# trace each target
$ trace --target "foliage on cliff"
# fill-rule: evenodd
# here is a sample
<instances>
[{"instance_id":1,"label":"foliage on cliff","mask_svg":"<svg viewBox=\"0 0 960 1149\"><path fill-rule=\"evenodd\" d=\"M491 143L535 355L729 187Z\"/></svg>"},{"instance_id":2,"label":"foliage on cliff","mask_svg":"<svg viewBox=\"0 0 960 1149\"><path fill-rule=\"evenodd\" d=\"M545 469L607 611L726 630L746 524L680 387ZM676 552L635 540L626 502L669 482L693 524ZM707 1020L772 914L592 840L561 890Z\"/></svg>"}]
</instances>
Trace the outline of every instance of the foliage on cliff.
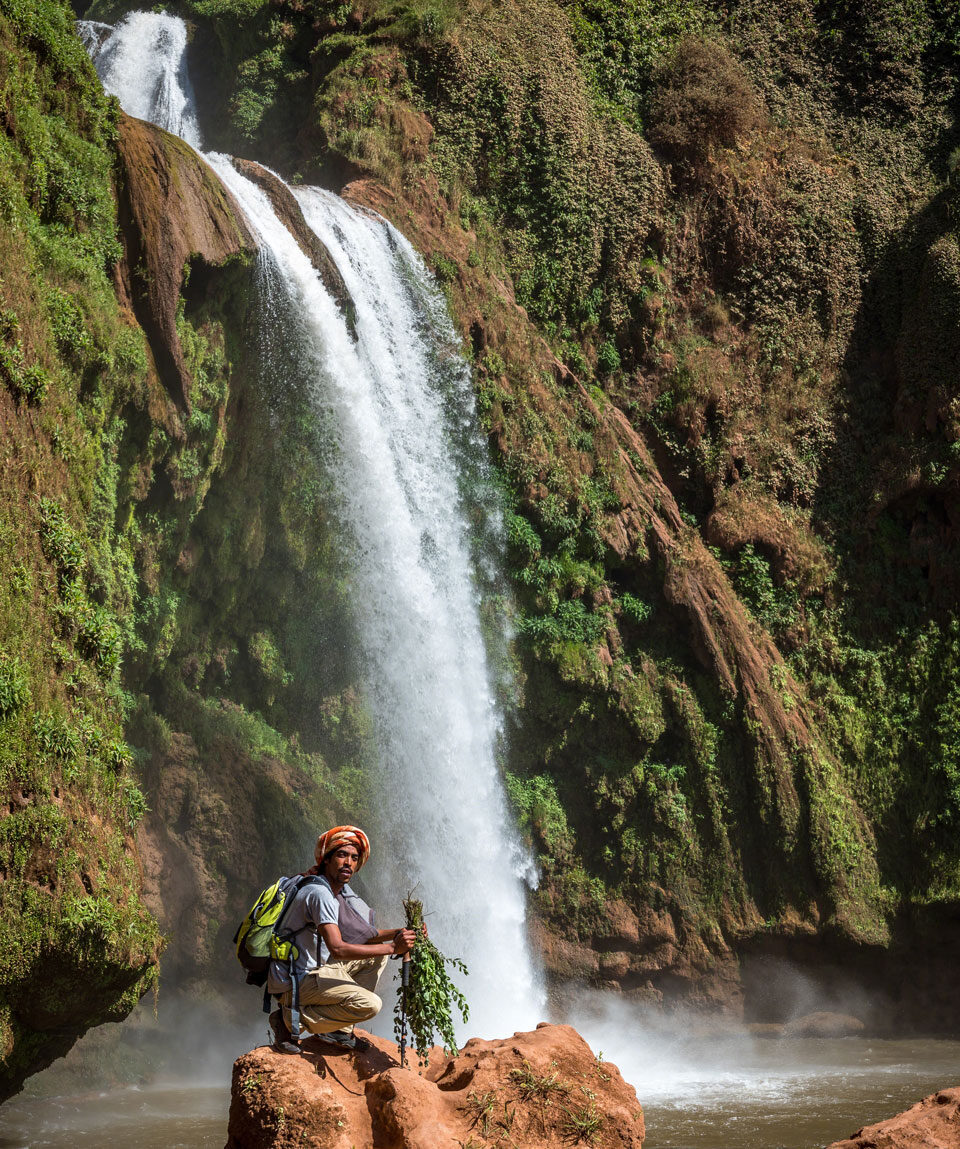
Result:
<instances>
[{"instance_id":1,"label":"foliage on cliff","mask_svg":"<svg viewBox=\"0 0 960 1149\"><path fill-rule=\"evenodd\" d=\"M1 1096L64 1051L93 1023L122 1018L156 979L161 931L144 905L139 850L150 857L145 899L179 941L174 971L189 976L224 947L246 891L229 886L230 872L251 884L264 881L263 867L291 866L291 844L308 839L333 806L319 744L336 743L346 778L363 745L363 715L335 658L314 675L315 638L342 618L322 516L323 487L310 463L313 430L303 400L262 390L238 351L238 333L250 330L247 242L219 183L181 141L140 124L118 131L119 109L102 92L64 3L0 3L0 83L4 130L0 138L0 589L0 982ZM286 470L273 452L273 433L287 438ZM242 834L255 808L258 830Z\"/></svg>"},{"instance_id":2,"label":"foliage on cliff","mask_svg":"<svg viewBox=\"0 0 960 1149\"><path fill-rule=\"evenodd\" d=\"M349 7L326 0L187 0L175 6L195 22L195 42L214 63L208 131L218 144L281 164L291 176L333 182L371 176L387 190L360 189L428 252L473 348L480 406L504 473L517 600L521 695L508 761L513 796L544 867L539 907L548 922L599 947L613 931L608 898L619 893L635 911L671 914L680 948L658 968L630 956L621 984L656 989L675 973L697 978L739 935L813 929L860 941L885 942L899 911L955 897L960 873L954 828L960 812L954 733L957 717L955 380L960 286L955 111L960 22L951 9L930 3L845 2L801 5L785 15L758 3L465 2L364 0Z\"/></svg>"},{"instance_id":3,"label":"foliage on cliff","mask_svg":"<svg viewBox=\"0 0 960 1149\"><path fill-rule=\"evenodd\" d=\"M124 736L120 660L131 633L135 588L132 566L135 541L124 514L129 478L128 423L147 403L147 355L142 335L119 312L109 272L119 255L111 179L116 110L106 101L73 30L69 11L55 3L11 3L0 4L0 96L5 124L0 147L0 449L0 770L3 810L0 826L0 1025L3 1053L2 1091L7 1094L29 1070L68 1048L76 1034L95 1020L123 1016L151 982L159 946L158 930L139 899L139 867L131 838L145 806Z\"/></svg>"}]
</instances>

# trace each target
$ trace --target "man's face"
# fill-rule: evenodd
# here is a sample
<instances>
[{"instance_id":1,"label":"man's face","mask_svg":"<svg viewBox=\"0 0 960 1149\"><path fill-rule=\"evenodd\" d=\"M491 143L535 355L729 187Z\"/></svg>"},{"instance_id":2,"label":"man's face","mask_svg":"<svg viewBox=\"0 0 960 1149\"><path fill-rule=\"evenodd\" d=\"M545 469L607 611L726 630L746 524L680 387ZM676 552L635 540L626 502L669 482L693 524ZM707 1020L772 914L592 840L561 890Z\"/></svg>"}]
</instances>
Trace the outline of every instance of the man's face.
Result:
<instances>
[{"instance_id":1,"label":"man's face","mask_svg":"<svg viewBox=\"0 0 960 1149\"><path fill-rule=\"evenodd\" d=\"M330 882L342 885L348 883L356 871L359 861L359 853L355 846L344 845L339 847L329 854L323 864L323 874Z\"/></svg>"}]
</instances>

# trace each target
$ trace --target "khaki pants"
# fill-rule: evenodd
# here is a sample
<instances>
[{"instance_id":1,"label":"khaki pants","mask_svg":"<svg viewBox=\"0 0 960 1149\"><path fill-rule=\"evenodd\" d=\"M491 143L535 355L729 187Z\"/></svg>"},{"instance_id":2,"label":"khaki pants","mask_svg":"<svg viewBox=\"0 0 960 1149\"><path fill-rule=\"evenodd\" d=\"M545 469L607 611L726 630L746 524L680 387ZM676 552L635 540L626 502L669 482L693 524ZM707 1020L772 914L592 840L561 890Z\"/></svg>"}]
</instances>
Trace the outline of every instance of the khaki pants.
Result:
<instances>
[{"instance_id":1,"label":"khaki pants","mask_svg":"<svg viewBox=\"0 0 960 1149\"><path fill-rule=\"evenodd\" d=\"M303 1027L316 1035L343 1029L351 1030L355 1024L372 1018L378 1014L382 1006L381 998L373 992L390 956L377 957L329 963L304 975L300 983L300 1013ZM292 991L288 990L280 999L285 1022L289 1026Z\"/></svg>"}]
</instances>

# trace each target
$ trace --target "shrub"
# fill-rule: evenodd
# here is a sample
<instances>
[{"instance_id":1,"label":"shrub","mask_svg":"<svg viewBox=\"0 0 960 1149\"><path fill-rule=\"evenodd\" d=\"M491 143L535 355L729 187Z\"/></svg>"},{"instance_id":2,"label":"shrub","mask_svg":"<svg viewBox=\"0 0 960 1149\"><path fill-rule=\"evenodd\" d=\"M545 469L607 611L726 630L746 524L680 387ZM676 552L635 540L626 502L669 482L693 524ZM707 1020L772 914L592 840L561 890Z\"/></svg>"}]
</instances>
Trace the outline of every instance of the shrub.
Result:
<instances>
[{"instance_id":1,"label":"shrub","mask_svg":"<svg viewBox=\"0 0 960 1149\"><path fill-rule=\"evenodd\" d=\"M30 699L29 685L26 674L19 660L0 654L0 719L6 719L16 714L26 706Z\"/></svg>"},{"instance_id":2,"label":"shrub","mask_svg":"<svg viewBox=\"0 0 960 1149\"><path fill-rule=\"evenodd\" d=\"M40 504L41 525L40 530L42 550L46 558L54 563L62 581L70 581L80 574L86 564L86 556L83 548L73 529L67 521L62 510L55 501L41 497Z\"/></svg>"},{"instance_id":3,"label":"shrub","mask_svg":"<svg viewBox=\"0 0 960 1149\"><path fill-rule=\"evenodd\" d=\"M457 280L459 274L459 270L457 264L453 260L442 253L436 253L433 258L434 269L434 273L438 281L443 284L451 283Z\"/></svg>"},{"instance_id":4,"label":"shrub","mask_svg":"<svg viewBox=\"0 0 960 1149\"><path fill-rule=\"evenodd\" d=\"M649 135L653 143L682 169L692 173L704 165L714 147L730 147L759 128L763 120L761 101L740 63L718 42L691 36L683 39L674 54L657 73L657 86L650 102Z\"/></svg>"},{"instance_id":5,"label":"shrub","mask_svg":"<svg viewBox=\"0 0 960 1149\"><path fill-rule=\"evenodd\" d=\"M634 596L628 592L624 592L620 599L620 604L624 614L634 622L642 623L648 620L653 612L653 607L646 602Z\"/></svg>"},{"instance_id":6,"label":"shrub","mask_svg":"<svg viewBox=\"0 0 960 1149\"><path fill-rule=\"evenodd\" d=\"M26 365L23 348L19 338L19 323L14 313L5 309L0 315L0 334L4 342L0 342L0 376L15 397L36 406L42 402L46 395L49 379L46 371L38 364Z\"/></svg>"},{"instance_id":7,"label":"shrub","mask_svg":"<svg viewBox=\"0 0 960 1149\"><path fill-rule=\"evenodd\" d=\"M65 763L74 763L82 755L83 747L79 737L58 714L48 713L34 715L33 730L38 748L42 754L55 757Z\"/></svg>"},{"instance_id":8,"label":"shrub","mask_svg":"<svg viewBox=\"0 0 960 1149\"><path fill-rule=\"evenodd\" d=\"M621 359L615 344L611 341L605 341L600 347L597 354L597 363L598 369L602 374L607 375L621 368Z\"/></svg>"},{"instance_id":9,"label":"shrub","mask_svg":"<svg viewBox=\"0 0 960 1149\"><path fill-rule=\"evenodd\" d=\"M127 816L131 828L135 828L150 810L145 796L137 784L132 779L126 778L123 784L123 798Z\"/></svg>"},{"instance_id":10,"label":"shrub","mask_svg":"<svg viewBox=\"0 0 960 1149\"><path fill-rule=\"evenodd\" d=\"M84 657L93 662L96 668L108 679L119 667L123 648L123 639L119 628L111 613L101 607L87 607L78 621L77 648Z\"/></svg>"}]
</instances>

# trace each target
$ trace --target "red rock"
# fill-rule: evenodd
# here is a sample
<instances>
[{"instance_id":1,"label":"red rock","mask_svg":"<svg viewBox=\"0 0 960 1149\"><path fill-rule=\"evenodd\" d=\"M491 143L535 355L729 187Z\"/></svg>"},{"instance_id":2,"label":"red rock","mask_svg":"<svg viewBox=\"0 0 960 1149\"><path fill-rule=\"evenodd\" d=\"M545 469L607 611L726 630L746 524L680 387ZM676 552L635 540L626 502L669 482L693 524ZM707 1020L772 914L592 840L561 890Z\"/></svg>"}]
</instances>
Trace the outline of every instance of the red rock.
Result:
<instances>
[{"instance_id":1,"label":"red rock","mask_svg":"<svg viewBox=\"0 0 960 1149\"><path fill-rule=\"evenodd\" d=\"M906 1111L877 1124L860 1129L846 1140L833 1143L826 1149L960 1149L960 1087L953 1087L930 1095Z\"/></svg>"},{"instance_id":2,"label":"red rock","mask_svg":"<svg viewBox=\"0 0 960 1149\"><path fill-rule=\"evenodd\" d=\"M472 1039L455 1059L434 1051L429 1069L421 1076L415 1066L401 1069L395 1043L363 1033L370 1046L362 1052L337 1051L312 1040L305 1043L301 1057L287 1056L262 1046L235 1061L227 1149L306 1147L310 1149L431 1149L442 1146L518 1143L526 1149L557 1149L577 1143L579 1130L592 1129L578 1139L599 1149L641 1149L645 1133L643 1114L634 1091L610 1062L599 1063L578 1033L569 1026L543 1024L534 1031L495 1041Z\"/></svg>"},{"instance_id":3,"label":"red rock","mask_svg":"<svg viewBox=\"0 0 960 1149\"><path fill-rule=\"evenodd\" d=\"M176 317L187 263L196 260L218 267L234 255L253 252L257 245L236 203L212 169L184 141L147 122L121 114L117 142L124 173L119 215L124 245L124 270L118 288L123 299L135 301L145 292L145 303L133 305L148 336L160 376L183 411L190 411L191 378L177 332Z\"/></svg>"}]
</instances>

